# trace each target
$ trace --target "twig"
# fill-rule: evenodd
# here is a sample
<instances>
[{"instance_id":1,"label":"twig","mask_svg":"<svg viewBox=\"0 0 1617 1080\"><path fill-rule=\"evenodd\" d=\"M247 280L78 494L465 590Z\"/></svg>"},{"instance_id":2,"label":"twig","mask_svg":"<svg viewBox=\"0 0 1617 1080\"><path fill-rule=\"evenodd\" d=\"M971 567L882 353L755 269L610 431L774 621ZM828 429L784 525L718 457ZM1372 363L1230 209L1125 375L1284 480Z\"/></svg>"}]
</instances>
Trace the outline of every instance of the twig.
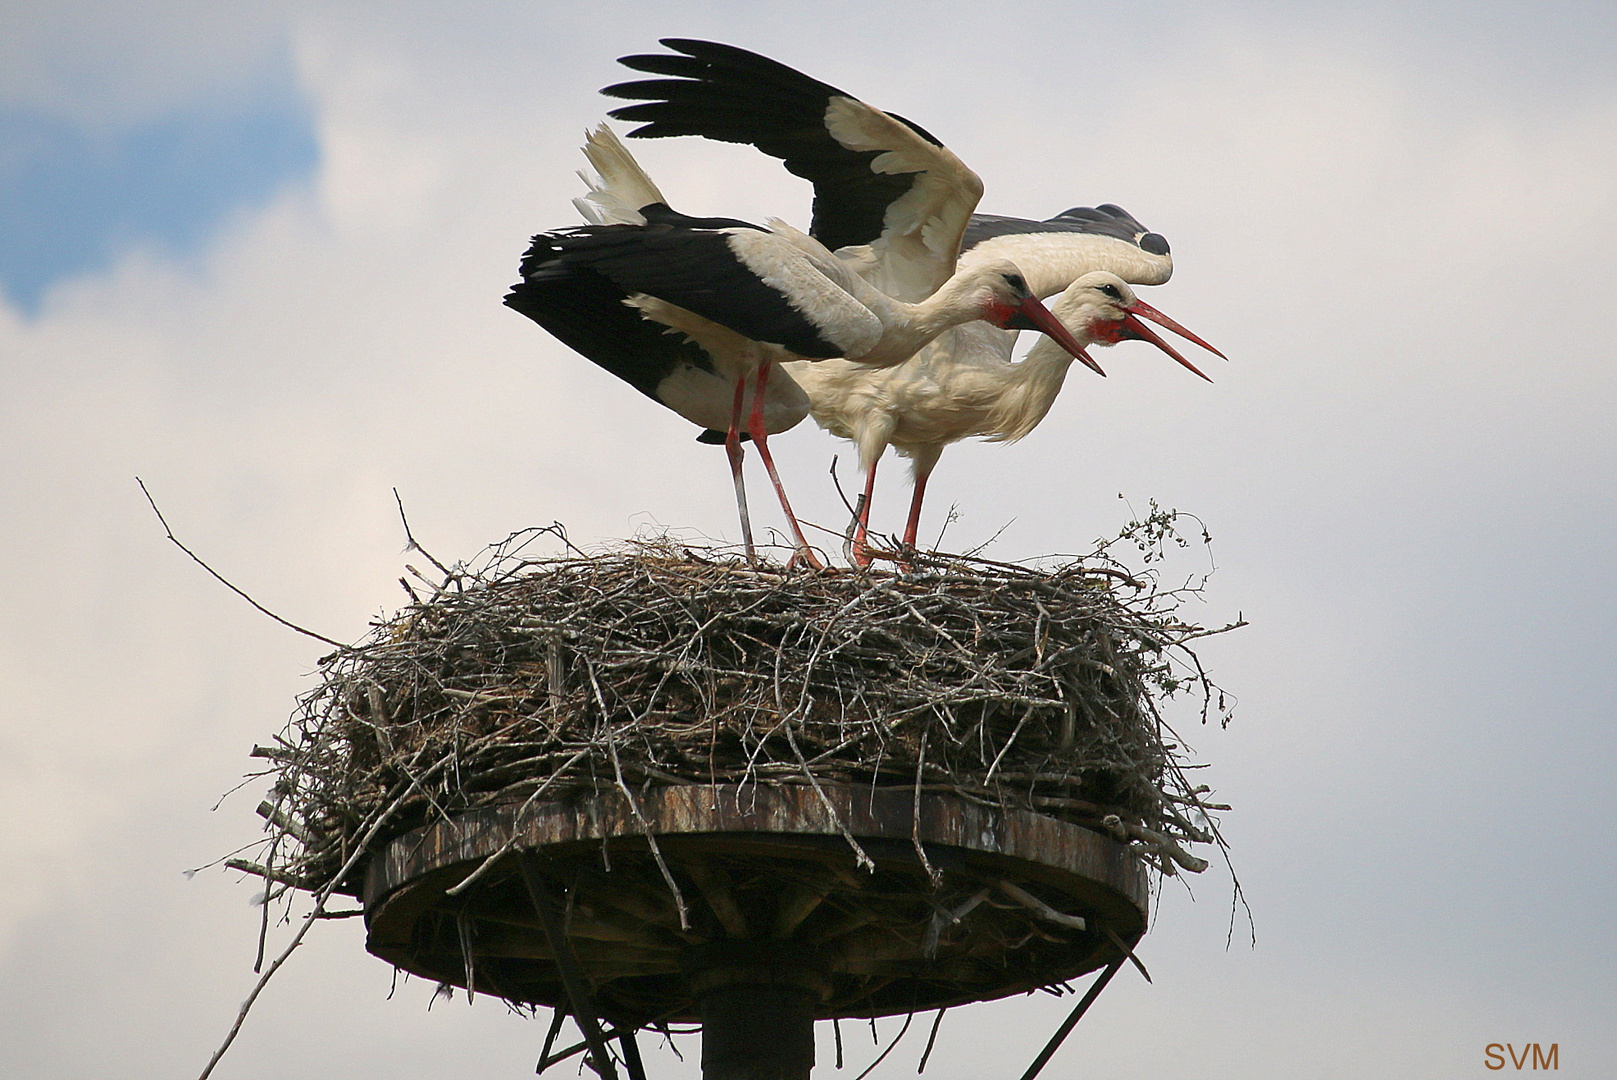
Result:
<instances>
[{"instance_id":1,"label":"twig","mask_svg":"<svg viewBox=\"0 0 1617 1080\"><path fill-rule=\"evenodd\" d=\"M308 930L314 925L333 891L367 853L366 844L389 819L410 793L412 785L408 785L382 812L375 815L362 843L358 844L343 866L317 894L314 907L290 942L258 980L240 1007L236 1019L223 1042L211 1058L199 1076L199 1080L207 1080L238 1034L252 1006L268 982L301 943Z\"/></svg>"},{"instance_id":2,"label":"twig","mask_svg":"<svg viewBox=\"0 0 1617 1080\"><path fill-rule=\"evenodd\" d=\"M1087 929L1086 921L1081 917L1061 913L1010 881L1002 880L997 883L999 889L1018 903L1031 910L1041 918L1056 924L1082 931Z\"/></svg>"},{"instance_id":3,"label":"twig","mask_svg":"<svg viewBox=\"0 0 1617 1080\"><path fill-rule=\"evenodd\" d=\"M446 582L456 576L453 572L419 544L414 537L409 525L398 489L396 487L392 489L397 504L402 526L405 532L407 541L407 550L417 550L425 557L444 575Z\"/></svg>"},{"instance_id":4,"label":"twig","mask_svg":"<svg viewBox=\"0 0 1617 1080\"><path fill-rule=\"evenodd\" d=\"M168 539L195 562L217 580L246 601L258 611L280 624L299 633L340 649L347 648L343 643L302 627L287 620L260 604L245 592L220 574L181 542L176 537L143 481L137 476L137 482L163 528Z\"/></svg>"},{"instance_id":5,"label":"twig","mask_svg":"<svg viewBox=\"0 0 1617 1080\"><path fill-rule=\"evenodd\" d=\"M882 1053L853 1080L862 1080L881 1064L903 1037L909 1028L913 1019L914 1011L907 1014L904 1022L897 1034Z\"/></svg>"},{"instance_id":6,"label":"twig","mask_svg":"<svg viewBox=\"0 0 1617 1080\"><path fill-rule=\"evenodd\" d=\"M947 1010L947 1006L939 1009L931 1029L923 1054L920 1059L917 1070L917 1074L923 1073L933 1048L944 1014Z\"/></svg>"}]
</instances>

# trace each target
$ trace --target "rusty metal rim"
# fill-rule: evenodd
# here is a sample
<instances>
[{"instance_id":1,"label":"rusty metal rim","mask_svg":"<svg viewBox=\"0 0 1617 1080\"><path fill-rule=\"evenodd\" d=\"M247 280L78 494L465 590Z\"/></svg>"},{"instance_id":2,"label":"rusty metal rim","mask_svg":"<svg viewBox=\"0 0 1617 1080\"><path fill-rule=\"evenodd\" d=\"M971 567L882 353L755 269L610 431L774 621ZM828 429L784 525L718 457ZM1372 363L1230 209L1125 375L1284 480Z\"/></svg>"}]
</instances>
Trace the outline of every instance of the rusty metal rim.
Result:
<instances>
[{"instance_id":1,"label":"rusty metal rim","mask_svg":"<svg viewBox=\"0 0 1617 1080\"><path fill-rule=\"evenodd\" d=\"M1148 911L1149 883L1145 865L1124 846L1084 827L1028 811L987 807L944 794L923 793L917 805L913 790L824 784L817 789L804 785L689 785L655 788L631 801L619 791L577 800L524 806L504 805L465 811L392 839L370 860L361 897L368 911L394 891L430 873L465 863L468 871L515 840L518 849L537 850L570 843L716 834L779 835L783 838L852 836L856 839L912 841L992 855L1091 881L1127 900L1144 919Z\"/></svg>"}]
</instances>

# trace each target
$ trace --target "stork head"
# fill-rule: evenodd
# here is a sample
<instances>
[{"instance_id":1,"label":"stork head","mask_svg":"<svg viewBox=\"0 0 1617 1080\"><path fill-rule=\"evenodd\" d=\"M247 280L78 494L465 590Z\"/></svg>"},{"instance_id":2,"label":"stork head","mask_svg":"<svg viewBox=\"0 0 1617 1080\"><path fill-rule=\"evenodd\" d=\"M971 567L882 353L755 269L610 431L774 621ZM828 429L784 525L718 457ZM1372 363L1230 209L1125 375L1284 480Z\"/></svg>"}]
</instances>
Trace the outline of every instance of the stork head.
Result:
<instances>
[{"instance_id":1,"label":"stork head","mask_svg":"<svg viewBox=\"0 0 1617 1080\"><path fill-rule=\"evenodd\" d=\"M971 284L977 293L980 318L1001 329L1014 330L1037 330L1046 334L1070 354L1100 374L1105 374L1061 320L1057 319L1031 291L1019 269L1009 260L989 260L976 267Z\"/></svg>"},{"instance_id":2,"label":"stork head","mask_svg":"<svg viewBox=\"0 0 1617 1080\"><path fill-rule=\"evenodd\" d=\"M1141 318L1155 322L1223 358L1224 354L1137 297L1131 287L1120 278L1106 271L1095 271L1077 278L1064 292L1055 306L1061 321L1075 330L1077 336L1099 344L1110 345L1122 340L1143 340L1154 344L1192 372L1205 379L1205 375L1176 350L1141 322Z\"/></svg>"}]
</instances>

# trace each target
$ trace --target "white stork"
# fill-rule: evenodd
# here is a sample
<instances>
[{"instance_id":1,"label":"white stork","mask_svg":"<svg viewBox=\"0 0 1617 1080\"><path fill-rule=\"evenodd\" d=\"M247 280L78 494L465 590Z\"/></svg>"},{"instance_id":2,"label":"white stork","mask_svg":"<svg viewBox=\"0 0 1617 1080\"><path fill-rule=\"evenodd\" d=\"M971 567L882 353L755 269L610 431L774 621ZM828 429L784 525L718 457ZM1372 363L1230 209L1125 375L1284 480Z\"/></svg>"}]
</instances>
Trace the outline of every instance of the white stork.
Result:
<instances>
[{"instance_id":1,"label":"white stork","mask_svg":"<svg viewBox=\"0 0 1617 1080\"><path fill-rule=\"evenodd\" d=\"M749 557L752 546L741 475L741 419L749 380L753 385L751 414L746 426L768 468L802 556L818 565L794 517L767 449L769 369L779 360L841 358L879 367L900 363L948 328L981 319L1004 329L1040 329L1087 363L1081 347L1029 290L1019 270L1007 259L989 258L955 272L954 256L982 186L975 174L919 129L771 61L723 46L711 46L760 61L755 84L767 92L772 78L800 91L804 82L815 88L822 135L878 185L881 214L902 224L877 230L873 242L893 247L884 263L916 301L899 300L869 283L817 239L774 220L766 228L727 218L695 218L673 212L620 144L609 156L622 159L613 168L632 168L641 202L630 218L535 236L506 302L594 361L711 430L714 396L687 401L691 372L713 373L730 389L726 439ZM651 347L651 338L667 328L685 334L685 347ZM589 141L597 150L611 135L597 132ZM633 56L624 63L665 59Z\"/></svg>"},{"instance_id":2,"label":"white stork","mask_svg":"<svg viewBox=\"0 0 1617 1080\"><path fill-rule=\"evenodd\" d=\"M636 138L691 136L753 145L814 185L812 235L888 296L913 302L930 294L958 268L1001 258L1017 263L1033 292L1045 299L1092 269L1108 269L1132 284L1162 284L1171 276L1173 265L1167 242L1116 206L1078 207L1045 221L974 214L982 182L933 136L907 119L877 110L785 65L737 47L689 39L662 40L675 53L628 56L619 61L635 70L674 77L615 84L601 92L638 102L612 110L611 117L642 124L629 133Z\"/></svg>"},{"instance_id":3,"label":"white stork","mask_svg":"<svg viewBox=\"0 0 1617 1080\"><path fill-rule=\"evenodd\" d=\"M923 295L950 261L936 250L938 219L925 216L943 191L953 159L926 132L896 116L919 137L906 158L845 137L845 113L865 106L779 63L738 48L700 41L665 39L676 55L629 56L621 62L637 70L675 77L618 84L602 92L641 102L612 111L613 117L645 123L630 134L641 138L688 135L752 144L815 184L813 235L860 275L897 297ZM915 458L915 483L905 542L914 545L925 483L945 444L975 435L1008 442L1020 438L1044 417L1062 384L1069 359L1042 348L1021 365L1009 362L1015 338L979 323L946 331L901 366L878 369L831 360L815 369L794 363L787 367L809 395L811 411L821 425L858 443L866 478L851 533L856 561L866 562L864 543L876 463L889 443ZM1127 301L1101 290L1168 281L1174 267L1168 243L1116 205L1077 207L1044 221L973 214L961 232L957 273L1007 257L1018 265L1031 291L1042 298L1067 290L1058 307L1063 322L1081 339L1109 344L1124 336L1150 339L1198 375L1202 373L1140 325L1135 314L1154 319L1223 356L1127 291ZM1110 282L1085 277L1095 271L1110 271Z\"/></svg>"},{"instance_id":4,"label":"white stork","mask_svg":"<svg viewBox=\"0 0 1617 1080\"><path fill-rule=\"evenodd\" d=\"M781 368L808 396L812 415L822 427L857 444L864 479L850 538L850 559L863 566L870 562L866 536L877 464L889 445L913 460L913 492L903 543L914 549L927 479L946 445L971 437L1011 443L1025 436L1044 418L1060 390L1072 358L1039 340L1021 362L1012 363L1014 336L980 323L955 328L902 365L876 370L836 360L815 364L788 363ZM1107 345L1129 339L1149 341L1203 379L1203 373L1138 320L1148 318L1211 350L1210 346L1141 300L1119 276L1103 270L1086 273L1068 286L1051 309L1080 343Z\"/></svg>"}]
</instances>

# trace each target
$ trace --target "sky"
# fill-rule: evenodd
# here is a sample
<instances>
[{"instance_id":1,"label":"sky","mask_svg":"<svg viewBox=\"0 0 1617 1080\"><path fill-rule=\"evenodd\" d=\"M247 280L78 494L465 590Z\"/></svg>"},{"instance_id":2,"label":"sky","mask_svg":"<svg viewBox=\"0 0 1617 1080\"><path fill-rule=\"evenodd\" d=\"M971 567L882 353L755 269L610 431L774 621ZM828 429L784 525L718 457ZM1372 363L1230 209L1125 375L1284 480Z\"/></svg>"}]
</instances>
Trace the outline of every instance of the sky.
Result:
<instances>
[{"instance_id":1,"label":"sky","mask_svg":"<svg viewBox=\"0 0 1617 1080\"><path fill-rule=\"evenodd\" d=\"M254 982L255 882L207 865L260 835L246 754L283 725L326 648L259 615L170 545L135 480L141 477L180 538L255 599L295 622L347 641L405 600L396 488L418 539L442 560L466 559L516 529L559 521L586 547L646 533L738 538L721 452L499 303L529 234L574 222L582 132L611 106L596 90L624 76L614 59L670 36L708 37L760 51L925 125L985 178L985 212L1044 217L1070 206L1117 202L1173 243L1176 275L1146 298L1229 353L1203 384L1140 344L1101 353L1107 381L1077 371L1041 428L1018 445L952 447L933 476L923 531L948 547L1012 559L1083 550L1152 501L1197 516L1215 539L1180 553L1177 573L1215 571L1190 618L1250 625L1204 644L1203 660L1239 703L1227 730L1179 719L1216 792L1253 923L1232 922L1228 870L1165 886L1141 951L1155 983L1121 972L1046 1074L1226 1078L1486 1077L1487 1044L1556 1044L1562 1076L1609 1076L1617 1057L1617 784L1611 677L1617 644L1617 363L1608 316L1617 281L1617 13L1602 4L934 3L918 25L913 4L558 3L10 3L0 11L0 558L9 569L0 637L0 1076L169 1077L200 1073ZM490 999L443 1001L366 954L350 919L317 927L257 1002L217 1077L531 1075L544 1031ZM635 149L681 210L807 223L807 187L750 149L672 139ZM1068 1006L1038 994L949 1013L927 1077L1018 1076ZM843 516L826 470L851 449L807 425L771 443L802 517L835 526ZM895 460L877 488L877 527L896 530L907 500ZM652 1076L695 1077L697 1046L653 1057ZM913 1032L876 1075L909 1075L923 1043ZM761 474L752 475L755 521L779 527Z\"/></svg>"}]
</instances>

